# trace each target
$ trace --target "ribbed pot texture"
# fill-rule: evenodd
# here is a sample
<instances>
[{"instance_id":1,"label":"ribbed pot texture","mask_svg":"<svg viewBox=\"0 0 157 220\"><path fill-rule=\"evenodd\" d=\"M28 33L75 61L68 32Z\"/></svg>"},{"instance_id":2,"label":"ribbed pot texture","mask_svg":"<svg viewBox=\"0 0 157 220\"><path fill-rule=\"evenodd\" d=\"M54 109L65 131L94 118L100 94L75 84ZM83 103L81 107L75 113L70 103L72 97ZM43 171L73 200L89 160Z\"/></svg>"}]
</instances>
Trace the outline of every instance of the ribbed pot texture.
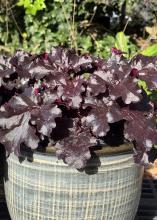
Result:
<instances>
[{"instance_id":1,"label":"ribbed pot texture","mask_svg":"<svg viewBox=\"0 0 157 220\"><path fill-rule=\"evenodd\" d=\"M119 155L113 156L100 156L101 164L97 174L89 175L84 172L80 172L74 169L69 167L61 161L57 161L56 156L35 153L33 163L26 160L19 164L18 158L13 154L8 158L8 179L5 183L5 191L7 203L10 214L12 220L134 220L138 206L141 192L141 185L143 172L143 168L134 164L132 154Z\"/></svg>"}]
</instances>

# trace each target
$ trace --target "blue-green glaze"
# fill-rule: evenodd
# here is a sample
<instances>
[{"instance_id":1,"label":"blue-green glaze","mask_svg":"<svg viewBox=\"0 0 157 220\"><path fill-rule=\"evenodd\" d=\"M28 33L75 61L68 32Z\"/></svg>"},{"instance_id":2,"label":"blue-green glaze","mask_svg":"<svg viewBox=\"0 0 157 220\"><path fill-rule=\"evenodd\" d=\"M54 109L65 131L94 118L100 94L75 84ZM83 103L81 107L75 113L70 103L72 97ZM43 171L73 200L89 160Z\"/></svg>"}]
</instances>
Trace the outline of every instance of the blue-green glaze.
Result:
<instances>
[{"instance_id":1,"label":"blue-green glaze","mask_svg":"<svg viewBox=\"0 0 157 220\"><path fill-rule=\"evenodd\" d=\"M8 163L8 181L5 182L5 191L7 203L12 220L134 220L140 198L141 190L141 184L143 172L143 168L134 164L133 159L131 154L112 156L101 156L101 165L97 174L92 175L88 175L83 172L79 172L76 170L65 165L62 161L58 161L55 156L51 156L39 154L34 154L34 162L29 162L26 160L19 164L18 158L13 154L11 154L7 161Z\"/></svg>"}]
</instances>

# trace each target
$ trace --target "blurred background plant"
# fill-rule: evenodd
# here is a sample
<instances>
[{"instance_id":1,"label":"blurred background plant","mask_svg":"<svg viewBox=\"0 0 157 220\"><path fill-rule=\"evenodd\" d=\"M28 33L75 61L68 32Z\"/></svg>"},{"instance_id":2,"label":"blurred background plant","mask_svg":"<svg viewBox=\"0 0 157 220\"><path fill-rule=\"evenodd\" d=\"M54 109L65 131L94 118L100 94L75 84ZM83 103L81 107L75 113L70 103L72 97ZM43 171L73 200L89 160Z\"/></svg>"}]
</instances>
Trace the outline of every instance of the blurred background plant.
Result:
<instances>
[{"instance_id":1,"label":"blurred background plant","mask_svg":"<svg viewBox=\"0 0 157 220\"><path fill-rule=\"evenodd\" d=\"M139 52L145 55L157 55L157 0L117 0L119 1L113 0L0 0L0 53L12 54L18 47L34 53L50 50L51 46L64 45L76 49L78 52L83 53L89 52L104 57L108 57L111 47L116 47L125 52L127 57L130 57Z\"/></svg>"}]
</instances>

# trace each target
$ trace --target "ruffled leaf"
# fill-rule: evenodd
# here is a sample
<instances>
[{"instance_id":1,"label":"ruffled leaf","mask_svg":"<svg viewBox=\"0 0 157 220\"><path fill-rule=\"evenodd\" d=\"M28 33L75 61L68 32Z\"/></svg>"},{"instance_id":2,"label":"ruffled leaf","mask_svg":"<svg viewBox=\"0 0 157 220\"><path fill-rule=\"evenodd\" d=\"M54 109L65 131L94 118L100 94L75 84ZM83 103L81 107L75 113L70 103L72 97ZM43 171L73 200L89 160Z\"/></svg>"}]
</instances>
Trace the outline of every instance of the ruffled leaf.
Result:
<instances>
[{"instance_id":1,"label":"ruffled leaf","mask_svg":"<svg viewBox=\"0 0 157 220\"><path fill-rule=\"evenodd\" d=\"M1 143L4 144L8 153L15 152L16 154L20 154L20 145L23 143L29 147L33 149L37 148L38 146L39 139L36 134L36 129L32 126L30 126L29 122L31 118L30 112L25 112L20 115L15 116L10 118L10 120L14 119L9 125L4 128L4 124L6 124L8 120L7 118L3 125L3 130L0 130L0 133ZM16 120L16 124L14 121L14 120ZM10 130L9 128L10 126Z\"/></svg>"},{"instance_id":2,"label":"ruffled leaf","mask_svg":"<svg viewBox=\"0 0 157 220\"><path fill-rule=\"evenodd\" d=\"M38 126L37 127L38 132L45 136L46 136L50 137L52 130L52 129L56 127L56 123L55 120L57 117L61 117L61 111L56 105L52 104L48 104L46 105L42 105L40 109L41 110L32 110L31 115L31 123Z\"/></svg>"},{"instance_id":3,"label":"ruffled leaf","mask_svg":"<svg viewBox=\"0 0 157 220\"><path fill-rule=\"evenodd\" d=\"M89 130L85 130L80 133L77 133L77 131L71 132L68 137L64 138L64 140L57 144L56 147L58 149L57 151L57 155L59 159L63 159L65 163L77 169L79 169L84 168L87 162L87 160L89 160L91 156L89 149L89 148L97 143L96 139L92 137L92 136Z\"/></svg>"},{"instance_id":4,"label":"ruffled leaf","mask_svg":"<svg viewBox=\"0 0 157 220\"><path fill-rule=\"evenodd\" d=\"M66 102L68 107L77 108L79 108L82 102L82 98L83 99L81 94L85 91L85 87L83 85L84 80L79 77L75 78L76 79L69 81L71 80L64 82L67 84L61 84L63 85L59 86L57 91L62 91L63 93L61 97L62 97L62 100Z\"/></svg>"},{"instance_id":5,"label":"ruffled leaf","mask_svg":"<svg viewBox=\"0 0 157 220\"><path fill-rule=\"evenodd\" d=\"M127 108L124 108L122 111L123 118L126 120L124 132L125 138L129 140L130 141L135 141L137 144L137 148L138 150L138 146L143 147L143 149L148 150L150 150L154 144L157 144L157 129L155 121L154 114L150 112L148 115L148 113L135 110L134 111Z\"/></svg>"},{"instance_id":6,"label":"ruffled leaf","mask_svg":"<svg viewBox=\"0 0 157 220\"><path fill-rule=\"evenodd\" d=\"M108 101L109 105L105 104L107 103L106 100L102 101L101 100L97 101L96 99L86 99L84 104L83 107L90 107L91 109L88 114L88 116L82 118L82 123L86 123L84 124L88 127L91 128L92 132L95 136L100 137L105 136L107 132L108 132L110 128L108 123L113 123L118 121L122 119L120 109L117 104L113 104L113 102Z\"/></svg>"}]
</instances>

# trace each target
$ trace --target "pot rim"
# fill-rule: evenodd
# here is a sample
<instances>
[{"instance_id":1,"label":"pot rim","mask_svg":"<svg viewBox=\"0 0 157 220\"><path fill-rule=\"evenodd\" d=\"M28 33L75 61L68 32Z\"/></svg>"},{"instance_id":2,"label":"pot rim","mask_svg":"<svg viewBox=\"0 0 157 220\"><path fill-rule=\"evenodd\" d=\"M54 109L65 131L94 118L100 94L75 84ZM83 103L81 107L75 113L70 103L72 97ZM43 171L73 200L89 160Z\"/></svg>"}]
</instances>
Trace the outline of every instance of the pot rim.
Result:
<instances>
[{"instance_id":1,"label":"pot rim","mask_svg":"<svg viewBox=\"0 0 157 220\"><path fill-rule=\"evenodd\" d=\"M113 156L117 156L127 154L132 154L133 150L133 144L129 142L116 146L112 147L114 146L104 145L99 147L103 149L97 149L93 148L93 151L99 156L107 156L105 157ZM46 151L41 151L37 150L33 151L33 155L34 153L36 154L46 156L55 156L56 152L56 151L55 147L51 146L48 146L46 149Z\"/></svg>"}]
</instances>

